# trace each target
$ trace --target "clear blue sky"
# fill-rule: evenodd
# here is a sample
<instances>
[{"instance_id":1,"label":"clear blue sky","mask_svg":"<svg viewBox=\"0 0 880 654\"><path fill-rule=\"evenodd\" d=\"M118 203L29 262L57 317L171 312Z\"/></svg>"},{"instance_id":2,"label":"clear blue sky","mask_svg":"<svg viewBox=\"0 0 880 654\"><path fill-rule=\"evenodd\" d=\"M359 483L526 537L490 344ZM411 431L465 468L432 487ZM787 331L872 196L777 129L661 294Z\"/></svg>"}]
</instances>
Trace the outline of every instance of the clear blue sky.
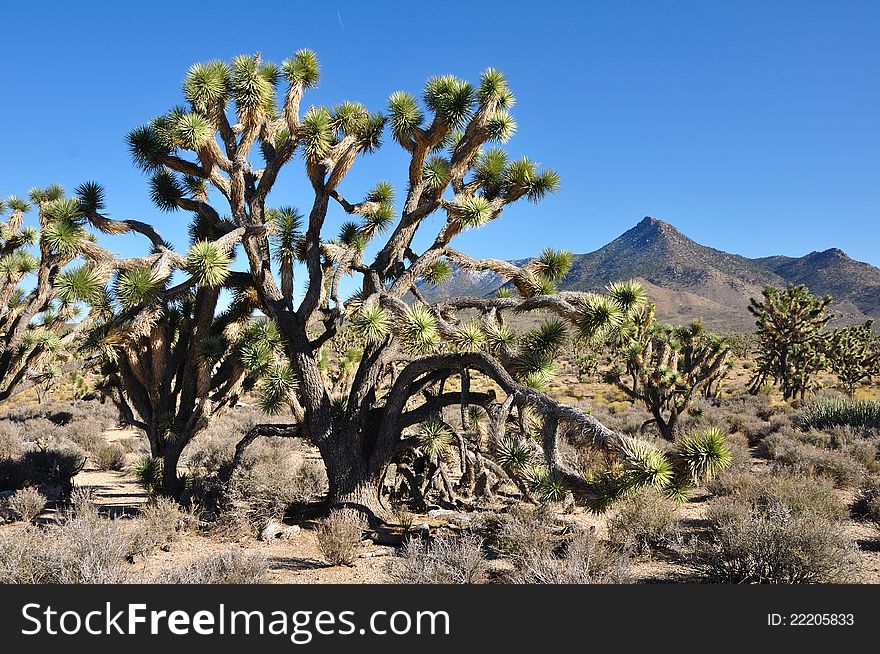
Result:
<instances>
[{"instance_id":1,"label":"clear blue sky","mask_svg":"<svg viewBox=\"0 0 880 654\"><path fill-rule=\"evenodd\" d=\"M322 84L304 103L327 104L351 98L381 111L389 94L397 90L419 91L428 76L449 72L475 80L488 65L504 70L517 97L518 132L507 147L513 156L528 155L562 174L562 190L542 205L521 204L507 211L503 221L463 236L458 245L476 256L525 257L550 244L580 253L596 249L648 215L664 219L701 243L750 256L799 254L836 245L857 259L880 265L880 126L880 2L687 1L519 2L354 3L178 2L74 2L4 3L2 64L0 195L27 193L28 187L58 181L70 189L90 178L106 184L111 214L154 222L167 238L184 246L187 214L162 214L149 204L147 180L131 165L124 138L129 129L181 102L180 83L190 63L262 51L264 59L279 60L306 46L317 51L322 64ZM404 169L400 148L389 137L379 153L359 161L341 190L356 199L379 178L402 184ZM308 207L307 182L297 159L279 182L271 203ZM106 244L127 254L142 254L141 241L115 238Z\"/></svg>"}]
</instances>

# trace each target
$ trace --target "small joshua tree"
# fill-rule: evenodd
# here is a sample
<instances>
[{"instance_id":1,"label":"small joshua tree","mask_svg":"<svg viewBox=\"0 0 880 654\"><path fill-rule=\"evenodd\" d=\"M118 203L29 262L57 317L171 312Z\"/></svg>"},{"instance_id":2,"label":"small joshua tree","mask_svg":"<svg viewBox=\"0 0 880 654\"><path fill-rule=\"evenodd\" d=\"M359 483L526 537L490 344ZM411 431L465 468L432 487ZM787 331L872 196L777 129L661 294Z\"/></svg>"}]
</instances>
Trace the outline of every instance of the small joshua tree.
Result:
<instances>
[{"instance_id":1,"label":"small joshua tree","mask_svg":"<svg viewBox=\"0 0 880 654\"><path fill-rule=\"evenodd\" d=\"M832 301L831 296L819 297L812 295L805 285L789 285L784 291L768 285L763 291L763 300L751 299L749 310L756 318L757 354L757 364L751 382L751 392L755 393L764 383L771 382L782 389L784 399L803 398L806 392L815 386L817 373L827 367L827 354L829 343L829 334L823 329L833 317L825 311Z\"/></svg>"},{"instance_id":2,"label":"small joshua tree","mask_svg":"<svg viewBox=\"0 0 880 654\"><path fill-rule=\"evenodd\" d=\"M0 400L8 399L31 374L31 383L39 383L47 379L40 373L55 370L55 358L75 335L68 327L68 322L78 316L77 302L56 285L65 266L81 257L90 258L95 252L93 237L85 228L85 221L76 199L64 198L64 189L56 184L45 188L31 189L29 201L12 196L0 204L0 216L9 213L8 220L0 222ZM24 226L24 217L33 208L37 208L39 228ZM29 276L36 277L32 285L27 283Z\"/></svg>"},{"instance_id":3,"label":"small joshua tree","mask_svg":"<svg viewBox=\"0 0 880 654\"><path fill-rule=\"evenodd\" d=\"M828 359L831 369L837 376L843 389L851 398L862 383L869 382L880 373L880 338L875 334L873 320L869 320L861 325L852 325L832 332L828 346Z\"/></svg>"},{"instance_id":4,"label":"small joshua tree","mask_svg":"<svg viewBox=\"0 0 880 654\"><path fill-rule=\"evenodd\" d=\"M707 332L699 321L684 327L659 325L654 316L654 306L648 302L644 288L634 281L609 284L606 294L587 297L581 324L582 335L589 340L606 342L612 351L613 366L604 373L605 380L623 391L633 400L643 404L653 416L642 428L654 422L665 439L674 441L678 418L693 398L724 374L729 350L725 340Z\"/></svg>"},{"instance_id":5,"label":"small joshua tree","mask_svg":"<svg viewBox=\"0 0 880 654\"><path fill-rule=\"evenodd\" d=\"M108 264L87 266L67 274L78 276L77 297L92 304L93 323L80 350L101 356L102 390L112 396L126 421L144 431L161 477L157 490L174 498L181 490L176 468L183 449L215 418L237 403L241 393L252 389L262 379L261 400L270 413L279 406L278 397L287 397L295 382L289 366L279 359L281 344L277 329L271 321L251 319L255 306L248 282L229 270L231 248L243 232L202 208L192 227L192 245L186 257L165 246L158 234L144 227L154 244L163 243L156 254L133 260L114 260ZM103 189L91 183L78 188L80 204L94 223L110 228L112 222L103 215ZM154 197L161 208L170 199L161 195L168 180L161 173L153 179ZM199 208L199 186L192 183L192 198L175 197L178 205ZM226 311L217 310L222 289L233 292L233 299ZM175 269L188 273L185 280L173 286L169 282ZM110 283L104 284L107 265L117 269Z\"/></svg>"}]
</instances>

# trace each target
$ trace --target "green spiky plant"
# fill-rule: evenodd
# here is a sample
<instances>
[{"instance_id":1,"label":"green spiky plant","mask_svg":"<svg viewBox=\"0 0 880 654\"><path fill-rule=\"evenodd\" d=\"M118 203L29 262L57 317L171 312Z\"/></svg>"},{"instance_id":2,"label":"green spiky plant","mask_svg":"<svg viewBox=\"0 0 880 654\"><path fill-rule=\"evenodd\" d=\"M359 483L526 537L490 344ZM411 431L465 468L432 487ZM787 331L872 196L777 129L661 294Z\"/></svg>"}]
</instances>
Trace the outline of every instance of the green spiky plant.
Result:
<instances>
[{"instance_id":1,"label":"green spiky plant","mask_svg":"<svg viewBox=\"0 0 880 654\"><path fill-rule=\"evenodd\" d=\"M716 428L711 428L687 434L678 439L675 444L662 449L654 442L639 438L625 437L618 452L619 465L596 472L591 480L587 506L595 512L603 512L616 501L639 489L652 488L679 502L685 502L696 485L709 481L732 464L732 455L726 443L725 433Z\"/></svg>"},{"instance_id":2,"label":"green spiky plant","mask_svg":"<svg viewBox=\"0 0 880 654\"><path fill-rule=\"evenodd\" d=\"M698 320L685 327L662 326L655 320L654 305L650 303L643 286L634 281L609 284L605 294L589 297L584 304L580 324L581 336L591 342L607 346L611 352L612 365L604 373L604 379L626 393L631 399L644 405L653 417L644 426L654 423L665 440L674 440L679 417L695 396L725 373L729 349L726 340L707 332Z\"/></svg>"},{"instance_id":3,"label":"green spiky plant","mask_svg":"<svg viewBox=\"0 0 880 654\"><path fill-rule=\"evenodd\" d=\"M784 289L768 286L764 288L761 301L752 297L748 308L756 320L757 362L749 389L755 394L764 384L769 382L779 387L783 394L784 399L803 398L807 391L815 387L818 373L828 366L827 354L830 336L824 329L833 316L826 311L832 300L831 296L818 297L811 294L805 285L789 285Z\"/></svg>"}]
</instances>

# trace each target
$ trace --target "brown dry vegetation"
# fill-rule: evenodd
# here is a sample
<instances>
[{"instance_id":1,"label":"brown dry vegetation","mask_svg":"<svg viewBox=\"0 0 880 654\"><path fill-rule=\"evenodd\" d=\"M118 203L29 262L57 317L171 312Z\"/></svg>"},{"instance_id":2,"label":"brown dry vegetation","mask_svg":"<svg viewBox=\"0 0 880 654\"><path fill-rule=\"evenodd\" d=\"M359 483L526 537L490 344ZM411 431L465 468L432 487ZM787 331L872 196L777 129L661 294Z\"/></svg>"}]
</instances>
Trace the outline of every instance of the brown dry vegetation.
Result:
<instances>
[{"instance_id":1,"label":"brown dry vegetation","mask_svg":"<svg viewBox=\"0 0 880 654\"><path fill-rule=\"evenodd\" d=\"M399 525L380 534L341 514L321 519L317 505L326 489L326 480L315 448L298 439L266 438L253 442L236 473L224 478L239 439L260 416L252 406L239 406L196 439L185 453L182 467L190 478L190 505L183 509L162 498L148 500L129 468L147 450L143 435L118 425L111 407L95 402L18 403L0 419L0 457L7 463L42 448L73 453L85 458L85 468L72 479L76 489L70 502L59 502L51 485L38 489L48 497L45 509L28 525L15 507L32 510L37 488L18 494L4 493L0 537L0 579L4 582L119 582L227 583L260 581L274 583L467 583L842 582L880 583L880 432L848 428L800 431L792 421L798 406L782 402L772 391L752 396L745 393L750 363L738 357L717 398L697 400L682 420L683 432L714 425L724 429L734 461L727 471L691 492L683 505L646 490L617 501L602 515L556 503L537 507L521 502L517 488L503 488L491 502L472 511L456 512L429 507L428 512L395 511ZM569 356L549 390L558 398L588 409L611 428L635 435L648 415L613 388L577 372L574 356ZM586 470L591 466L591 450L570 439L564 443L564 455ZM825 376L820 396L834 395L833 378ZM112 446L122 463L108 466L104 454ZM858 392L863 399L879 396L876 386Z\"/></svg>"}]
</instances>

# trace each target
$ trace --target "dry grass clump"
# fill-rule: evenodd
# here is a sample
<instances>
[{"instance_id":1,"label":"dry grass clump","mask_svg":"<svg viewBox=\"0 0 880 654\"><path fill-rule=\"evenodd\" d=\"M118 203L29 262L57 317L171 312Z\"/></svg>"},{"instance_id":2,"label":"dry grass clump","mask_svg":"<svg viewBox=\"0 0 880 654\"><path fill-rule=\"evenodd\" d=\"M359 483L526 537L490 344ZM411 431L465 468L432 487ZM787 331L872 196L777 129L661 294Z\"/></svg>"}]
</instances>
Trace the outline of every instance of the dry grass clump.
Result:
<instances>
[{"instance_id":1,"label":"dry grass clump","mask_svg":"<svg viewBox=\"0 0 880 654\"><path fill-rule=\"evenodd\" d=\"M264 582L268 569L268 562L265 556L247 553L240 550L230 550L219 555L209 555L180 567L165 571L153 579L153 583L174 584L252 584Z\"/></svg>"},{"instance_id":2,"label":"dry grass clump","mask_svg":"<svg viewBox=\"0 0 880 654\"><path fill-rule=\"evenodd\" d=\"M673 544L679 537L678 522L678 504L661 492L653 489L646 489L628 495L614 504L614 514L608 519L609 537L612 544L624 550L636 551L648 556L652 550Z\"/></svg>"},{"instance_id":3,"label":"dry grass clump","mask_svg":"<svg viewBox=\"0 0 880 654\"><path fill-rule=\"evenodd\" d=\"M555 516L550 506L542 505L536 507L527 505L515 505L506 513L499 516L498 524L490 541L491 547L501 555L510 558L516 558L526 556L536 551L543 552L553 548L557 540Z\"/></svg>"},{"instance_id":4,"label":"dry grass clump","mask_svg":"<svg viewBox=\"0 0 880 654\"><path fill-rule=\"evenodd\" d=\"M17 514L20 519L26 522L32 522L35 518L41 514L47 503L47 498L34 487L26 487L15 492L7 501L9 508Z\"/></svg>"},{"instance_id":5,"label":"dry grass clump","mask_svg":"<svg viewBox=\"0 0 880 654\"><path fill-rule=\"evenodd\" d=\"M865 478L860 487L853 506L853 510L856 515L860 517L872 521L880 530L880 476L874 475Z\"/></svg>"},{"instance_id":6,"label":"dry grass clump","mask_svg":"<svg viewBox=\"0 0 880 654\"><path fill-rule=\"evenodd\" d=\"M318 545L326 560L333 565L353 565L359 550L365 525L361 514L353 510L347 509L330 511L329 516L320 521L317 530Z\"/></svg>"},{"instance_id":7,"label":"dry grass clump","mask_svg":"<svg viewBox=\"0 0 880 654\"><path fill-rule=\"evenodd\" d=\"M511 583L524 584L540 583L545 584L604 584L625 583L629 582L629 559L627 555L604 544L591 532L579 532L563 547L561 552L536 550L514 560L516 570L507 577Z\"/></svg>"},{"instance_id":8,"label":"dry grass clump","mask_svg":"<svg viewBox=\"0 0 880 654\"><path fill-rule=\"evenodd\" d=\"M87 584L124 583L132 580L127 559L130 553L131 541L120 521L103 518L95 512L85 512L67 519L61 525L42 528L29 526L24 529L0 530L0 582L18 584Z\"/></svg>"},{"instance_id":9,"label":"dry grass clump","mask_svg":"<svg viewBox=\"0 0 880 654\"><path fill-rule=\"evenodd\" d=\"M178 504L172 500L164 497L155 497L143 507L138 517L133 522L131 532L132 541L131 550L132 554L147 555L167 544L176 540L181 529L183 516Z\"/></svg>"},{"instance_id":10,"label":"dry grass clump","mask_svg":"<svg viewBox=\"0 0 880 654\"><path fill-rule=\"evenodd\" d=\"M845 519L847 514L846 509L837 498L833 485L828 479L818 478L806 479L786 471L780 471L774 474L763 473L759 474L723 473L707 484L709 491L721 497L743 497L761 506L777 503L785 504L798 513L813 513L827 520L838 521Z\"/></svg>"},{"instance_id":11,"label":"dry grass clump","mask_svg":"<svg viewBox=\"0 0 880 654\"><path fill-rule=\"evenodd\" d=\"M390 567L389 574L396 583L413 584L477 584L486 583L488 579L488 565L482 550L482 539L473 533L459 536L439 536L430 540L419 538L411 538L404 545L399 555Z\"/></svg>"},{"instance_id":12,"label":"dry grass clump","mask_svg":"<svg viewBox=\"0 0 880 654\"><path fill-rule=\"evenodd\" d=\"M23 446L22 429L21 425L8 421L4 420L0 422L0 460L5 459L17 459L21 455Z\"/></svg>"},{"instance_id":13,"label":"dry grass clump","mask_svg":"<svg viewBox=\"0 0 880 654\"><path fill-rule=\"evenodd\" d=\"M857 485L866 472L865 467L842 451L828 450L798 441L787 433L778 433L765 438L762 446L774 463L803 475L825 477L832 480L838 487L844 488Z\"/></svg>"},{"instance_id":14,"label":"dry grass clump","mask_svg":"<svg viewBox=\"0 0 880 654\"><path fill-rule=\"evenodd\" d=\"M316 499L325 493L327 485L326 474L322 465L313 461L294 462L288 457L279 457L272 454L273 448L266 448L250 459L248 463L235 473L229 485L227 497L232 511L238 513L240 518L259 530L272 519L281 520L290 505Z\"/></svg>"},{"instance_id":15,"label":"dry grass clump","mask_svg":"<svg viewBox=\"0 0 880 654\"><path fill-rule=\"evenodd\" d=\"M126 450L121 445L100 440L93 447L90 451L92 461L98 469L106 471L120 471L126 466Z\"/></svg>"},{"instance_id":16,"label":"dry grass clump","mask_svg":"<svg viewBox=\"0 0 880 654\"><path fill-rule=\"evenodd\" d=\"M710 508L707 516L710 532L708 540L695 542L693 565L707 581L722 583L811 583L852 581L855 575L857 558L854 545L846 536L841 525L843 510L834 498L830 485L823 486L819 480L765 475L734 489Z\"/></svg>"},{"instance_id":17,"label":"dry grass clump","mask_svg":"<svg viewBox=\"0 0 880 654\"><path fill-rule=\"evenodd\" d=\"M313 501L326 493L327 483L324 467L319 461L305 460L302 445L292 439L257 439L246 449L240 465L234 472L231 468L236 445L260 414L244 408L229 412L191 443L185 452L186 462L192 477L190 492L193 503L202 507L206 518L225 531L234 532L258 533L271 520L281 520L291 505Z\"/></svg>"}]
</instances>

